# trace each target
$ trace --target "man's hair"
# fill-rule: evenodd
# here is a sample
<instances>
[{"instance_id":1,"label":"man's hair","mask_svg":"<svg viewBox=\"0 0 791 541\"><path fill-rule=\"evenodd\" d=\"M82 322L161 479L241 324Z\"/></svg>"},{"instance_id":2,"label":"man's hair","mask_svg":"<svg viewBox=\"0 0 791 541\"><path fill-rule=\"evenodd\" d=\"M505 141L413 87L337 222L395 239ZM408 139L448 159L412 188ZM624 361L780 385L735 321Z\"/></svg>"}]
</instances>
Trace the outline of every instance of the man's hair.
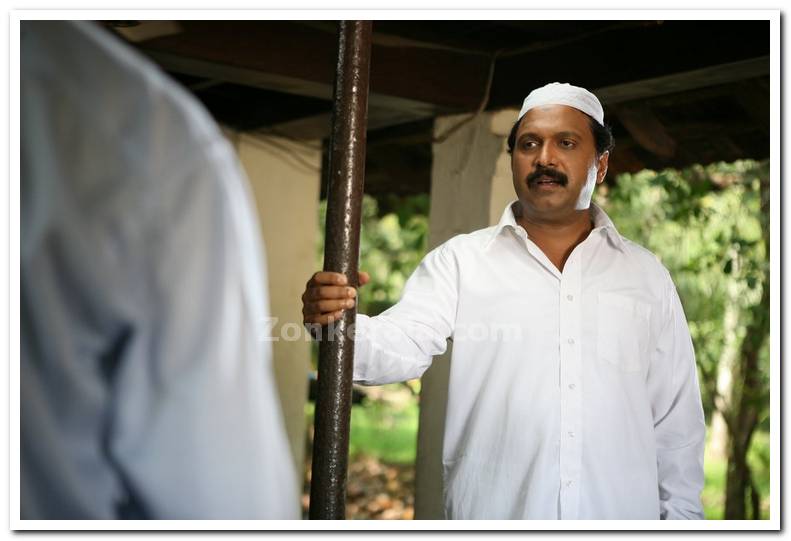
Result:
<instances>
[{"instance_id":1,"label":"man's hair","mask_svg":"<svg viewBox=\"0 0 791 541\"><path fill-rule=\"evenodd\" d=\"M589 124L593 135L597 156L601 156L604 152L611 151L615 147L615 143L610 126L600 124L598 121L586 114L589 120ZM507 139L508 153L512 154L516 141L516 136L521 120L521 118L515 122Z\"/></svg>"}]
</instances>

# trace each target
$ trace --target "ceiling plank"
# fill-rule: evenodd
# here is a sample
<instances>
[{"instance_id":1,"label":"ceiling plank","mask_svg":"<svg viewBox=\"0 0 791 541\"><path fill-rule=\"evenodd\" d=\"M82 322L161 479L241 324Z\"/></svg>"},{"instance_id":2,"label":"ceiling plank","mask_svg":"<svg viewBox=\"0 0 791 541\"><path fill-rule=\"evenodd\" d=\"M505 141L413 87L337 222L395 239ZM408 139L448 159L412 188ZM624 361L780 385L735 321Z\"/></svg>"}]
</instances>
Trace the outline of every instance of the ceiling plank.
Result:
<instances>
[{"instance_id":1,"label":"ceiling plank","mask_svg":"<svg viewBox=\"0 0 791 541\"><path fill-rule=\"evenodd\" d=\"M183 31L177 34L158 37L138 44L142 51L169 71L222 80L282 92L331 100L337 45L337 37L319 29L286 21L179 21ZM453 51L375 44L372 51L370 104L422 115L473 110L479 105L485 90L490 60L479 55L467 55Z\"/></svg>"},{"instance_id":2,"label":"ceiling plank","mask_svg":"<svg viewBox=\"0 0 791 541\"><path fill-rule=\"evenodd\" d=\"M627 27L593 35L581 41L570 43L560 43L551 48L498 59L488 108L495 109L514 106L522 102L527 91L553 81L567 82L590 89L605 89L613 94L609 98L615 100L627 100L636 94L634 87L617 88L621 85L630 85L637 81L644 81L736 62L764 58L769 54L768 21L675 21L633 28ZM747 67L758 68L751 72L741 71L737 75L743 79L760 72L768 74L768 62L765 69L759 63ZM755 39L737 40L734 36L755 36ZM720 79L728 79L721 73L714 72ZM654 93L671 89L653 88ZM703 84L699 79L695 85Z\"/></svg>"},{"instance_id":3,"label":"ceiling plank","mask_svg":"<svg viewBox=\"0 0 791 541\"><path fill-rule=\"evenodd\" d=\"M326 112L274 124L261 129L260 131L297 139L323 139L329 137L331 129L331 112ZM419 120L430 119L435 115L429 114L422 115L392 109L369 105L367 128L369 132L378 129L405 124Z\"/></svg>"},{"instance_id":4,"label":"ceiling plank","mask_svg":"<svg viewBox=\"0 0 791 541\"><path fill-rule=\"evenodd\" d=\"M770 71L769 56L762 56L757 58L727 63L655 78L647 79L599 88L593 91L604 104L609 105L630 101L731 83L768 75Z\"/></svg>"},{"instance_id":5,"label":"ceiling plank","mask_svg":"<svg viewBox=\"0 0 791 541\"><path fill-rule=\"evenodd\" d=\"M675 155L677 144L667 131L660 120L655 116L649 108L641 103L617 105L615 111L618 118L621 123L631 135L637 143L647 150L658 156L665 158L670 158Z\"/></svg>"}]
</instances>

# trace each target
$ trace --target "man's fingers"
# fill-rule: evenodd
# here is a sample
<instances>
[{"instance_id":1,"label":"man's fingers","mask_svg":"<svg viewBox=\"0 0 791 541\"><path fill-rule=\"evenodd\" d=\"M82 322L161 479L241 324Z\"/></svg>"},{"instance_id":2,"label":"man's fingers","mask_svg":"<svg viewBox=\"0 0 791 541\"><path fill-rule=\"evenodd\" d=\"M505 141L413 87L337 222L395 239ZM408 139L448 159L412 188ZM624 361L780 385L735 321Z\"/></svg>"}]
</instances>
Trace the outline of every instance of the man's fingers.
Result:
<instances>
[{"instance_id":1,"label":"man's fingers","mask_svg":"<svg viewBox=\"0 0 791 541\"><path fill-rule=\"evenodd\" d=\"M308 325L318 325L323 326L338 320L342 317L344 311L354 307L356 303L357 292L355 288L348 285L348 281L343 273L320 271L315 273L306 284L306 288L302 296L302 304L303 324ZM370 280L368 273L362 272L358 273L359 285L363 285Z\"/></svg>"},{"instance_id":2,"label":"man's fingers","mask_svg":"<svg viewBox=\"0 0 791 541\"><path fill-rule=\"evenodd\" d=\"M307 289L303 301L313 301L329 299L344 299L356 297L356 291L353 287L339 286L320 286Z\"/></svg>"},{"instance_id":3,"label":"man's fingers","mask_svg":"<svg viewBox=\"0 0 791 541\"><path fill-rule=\"evenodd\" d=\"M345 275L341 273L330 272L326 271L320 271L315 273L307 283L307 288L323 285L327 285L344 286L349 285ZM358 271L358 277L359 285L366 285L370 280L370 274L364 271Z\"/></svg>"},{"instance_id":4,"label":"man's fingers","mask_svg":"<svg viewBox=\"0 0 791 541\"><path fill-rule=\"evenodd\" d=\"M319 272L315 273L307 285L309 287L313 285L347 285L347 278L341 273L322 271Z\"/></svg>"},{"instance_id":5,"label":"man's fingers","mask_svg":"<svg viewBox=\"0 0 791 541\"><path fill-rule=\"evenodd\" d=\"M361 286L367 284L370 280L370 274L364 271L359 271L358 273L359 285Z\"/></svg>"},{"instance_id":6,"label":"man's fingers","mask_svg":"<svg viewBox=\"0 0 791 541\"><path fill-rule=\"evenodd\" d=\"M342 311L331 312L331 313L313 316L305 319L304 324L317 324L321 326L327 325L332 322L339 320L342 316Z\"/></svg>"},{"instance_id":7,"label":"man's fingers","mask_svg":"<svg viewBox=\"0 0 791 541\"><path fill-rule=\"evenodd\" d=\"M330 312L334 312L351 308L353 307L355 303L354 299L344 299L340 300L332 299L327 300L323 300L307 303L306 310L309 314L316 315L323 315Z\"/></svg>"}]
</instances>

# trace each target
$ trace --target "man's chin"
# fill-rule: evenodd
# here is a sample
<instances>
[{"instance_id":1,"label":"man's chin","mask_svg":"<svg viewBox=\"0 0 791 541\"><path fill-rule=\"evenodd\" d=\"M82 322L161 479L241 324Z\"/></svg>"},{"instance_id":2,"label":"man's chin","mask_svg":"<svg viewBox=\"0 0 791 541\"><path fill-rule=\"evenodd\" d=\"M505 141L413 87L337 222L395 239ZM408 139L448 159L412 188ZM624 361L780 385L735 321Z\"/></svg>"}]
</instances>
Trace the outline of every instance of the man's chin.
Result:
<instances>
[{"instance_id":1,"label":"man's chin","mask_svg":"<svg viewBox=\"0 0 791 541\"><path fill-rule=\"evenodd\" d=\"M536 191L526 190L519 194L519 199L521 206L528 214L532 214L546 218L564 216L574 209L576 202L571 201L568 196L568 192L564 189L558 190Z\"/></svg>"},{"instance_id":2,"label":"man's chin","mask_svg":"<svg viewBox=\"0 0 791 541\"><path fill-rule=\"evenodd\" d=\"M523 207L529 211L543 216L560 215L566 213L568 209L568 205L561 200L551 197L544 196L540 197L532 197L525 201L523 201Z\"/></svg>"},{"instance_id":3,"label":"man's chin","mask_svg":"<svg viewBox=\"0 0 791 541\"><path fill-rule=\"evenodd\" d=\"M526 195L526 199L532 202L534 206L548 209L568 207L570 203L567 192L565 188L553 188L530 190Z\"/></svg>"}]
</instances>

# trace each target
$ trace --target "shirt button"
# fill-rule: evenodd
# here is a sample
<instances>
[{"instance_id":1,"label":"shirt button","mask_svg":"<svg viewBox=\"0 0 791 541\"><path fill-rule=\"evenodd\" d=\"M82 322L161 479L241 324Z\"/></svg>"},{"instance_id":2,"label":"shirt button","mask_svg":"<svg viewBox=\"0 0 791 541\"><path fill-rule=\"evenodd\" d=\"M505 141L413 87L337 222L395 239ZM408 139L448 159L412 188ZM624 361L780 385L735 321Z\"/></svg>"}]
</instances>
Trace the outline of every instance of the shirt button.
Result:
<instances>
[{"instance_id":1,"label":"shirt button","mask_svg":"<svg viewBox=\"0 0 791 541\"><path fill-rule=\"evenodd\" d=\"M569 431L568 434L569 437L572 438L574 437L574 433L573 431Z\"/></svg>"},{"instance_id":2,"label":"shirt button","mask_svg":"<svg viewBox=\"0 0 791 541\"><path fill-rule=\"evenodd\" d=\"M576 386L572 383L573 384L569 384L568 387L569 389L574 390Z\"/></svg>"},{"instance_id":3,"label":"shirt button","mask_svg":"<svg viewBox=\"0 0 791 541\"><path fill-rule=\"evenodd\" d=\"M573 301L573 295L569 294L568 296L567 294L567 300L569 301Z\"/></svg>"},{"instance_id":4,"label":"shirt button","mask_svg":"<svg viewBox=\"0 0 791 541\"><path fill-rule=\"evenodd\" d=\"M574 343L574 339L572 338L568 338L568 341L567 339L568 344L573 345Z\"/></svg>"},{"instance_id":5,"label":"shirt button","mask_svg":"<svg viewBox=\"0 0 791 541\"><path fill-rule=\"evenodd\" d=\"M566 481L566 487L571 487L573 483L573 481L569 480L570 481Z\"/></svg>"}]
</instances>

